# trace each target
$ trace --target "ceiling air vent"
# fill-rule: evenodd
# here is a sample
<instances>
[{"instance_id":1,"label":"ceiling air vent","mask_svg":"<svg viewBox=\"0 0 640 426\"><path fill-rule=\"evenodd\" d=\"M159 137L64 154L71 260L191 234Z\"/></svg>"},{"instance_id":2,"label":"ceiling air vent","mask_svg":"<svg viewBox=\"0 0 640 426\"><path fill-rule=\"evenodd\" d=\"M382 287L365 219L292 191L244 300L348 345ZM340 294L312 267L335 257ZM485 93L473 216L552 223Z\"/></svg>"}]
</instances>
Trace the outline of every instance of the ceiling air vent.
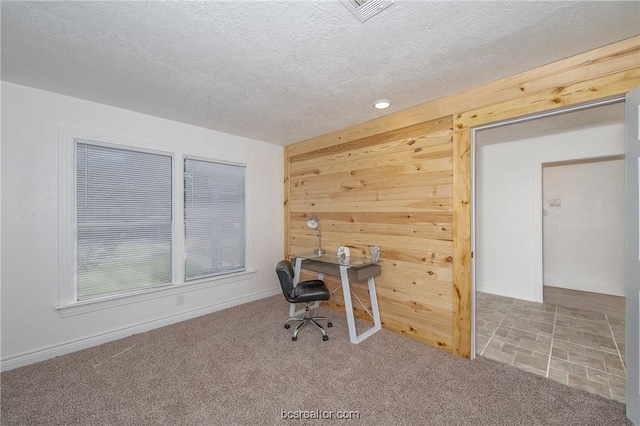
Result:
<instances>
[{"instance_id":1,"label":"ceiling air vent","mask_svg":"<svg viewBox=\"0 0 640 426\"><path fill-rule=\"evenodd\" d=\"M341 0L344 5L362 22L364 22L388 7L393 4L393 0Z\"/></svg>"}]
</instances>

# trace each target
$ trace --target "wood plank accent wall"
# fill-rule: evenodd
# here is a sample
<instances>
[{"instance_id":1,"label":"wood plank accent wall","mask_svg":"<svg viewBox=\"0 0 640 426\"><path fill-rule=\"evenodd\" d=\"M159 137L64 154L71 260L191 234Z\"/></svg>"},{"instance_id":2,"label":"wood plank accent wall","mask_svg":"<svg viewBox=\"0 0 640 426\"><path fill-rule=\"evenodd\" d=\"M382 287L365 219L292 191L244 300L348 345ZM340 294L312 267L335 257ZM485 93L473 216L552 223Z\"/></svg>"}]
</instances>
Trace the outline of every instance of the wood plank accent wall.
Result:
<instances>
[{"instance_id":1,"label":"wood plank accent wall","mask_svg":"<svg viewBox=\"0 0 640 426\"><path fill-rule=\"evenodd\" d=\"M453 280L452 257L452 197L453 193L452 146L452 117L447 117L407 128L328 148L310 155L292 157L289 164L291 253L309 252L316 244L315 232L306 226L306 220L315 213L321 220L323 248L334 254L341 245L349 246L353 255L369 255L369 244L382 247L383 273L376 279L377 292L383 325L394 324L394 330L413 335L434 345L450 348L452 336L451 324L453 312L451 285ZM360 299L369 302L366 287L361 285L354 290ZM331 304L342 307L343 301L340 295L333 298ZM338 286L338 281L327 278L332 288ZM357 310L358 317L366 318L361 308Z\"/></svg>"},{"instance_id":2,"label":"wood plank accent wall","mask_svg":"<svg viewBox=\"0 0 640 426\"><path fill-rule=\"evenodd\" d=\"M315 213L321 218L323 233L323 247L332 253L341 245L348 245L354 253L368 253L368 244L380 245L382 251L383 273L376 281L383 327L390 329L465 357L471 355L471 303L472 299L471 266L471 127L623 94L640 84L640 35L488 84L289 146L285 149L285 255L310 251L316 244L316 235L306 227L306 220ZM366 285L355 285L356 295L367 301ZM337 292L329 306L345 309ZM339 282L327 277L329 287L338 288ZM362 309L356 309L357 317L368 318Z\"/></svg>"}]
</instances>

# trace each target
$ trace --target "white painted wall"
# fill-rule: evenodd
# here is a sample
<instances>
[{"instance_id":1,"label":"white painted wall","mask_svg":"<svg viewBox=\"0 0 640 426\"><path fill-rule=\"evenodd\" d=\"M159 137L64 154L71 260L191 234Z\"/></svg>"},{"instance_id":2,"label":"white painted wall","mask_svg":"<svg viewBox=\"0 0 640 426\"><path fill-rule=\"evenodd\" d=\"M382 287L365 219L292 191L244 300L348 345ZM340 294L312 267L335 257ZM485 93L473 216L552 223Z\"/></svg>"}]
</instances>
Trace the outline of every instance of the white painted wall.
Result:
<instances>
[{"instance_id":1,"label":"white painted wall","mask_svg":"<svg viewBox=\"0 0 640 426\"><path fill-rule=\"evenodd\" d=\"M543 205L546 213L543 217L544 285L621 296L625 296L625 204L624 159L582 162L564 164L550 165L543 167ZM549 200L560 200L560 206L554 207L549 205Z\"/></svg>"},{"instance_id":2,"label":"white painted wall","mask_svg":"<svg viewBox=\"0 0 640 426\"><path fill-rule=\"evenodd\" d=\"M616 123L531 138L521 138L492 144L492 130L478 130L476 137L476 200L475 284L478 291L537 302L535 286L536 250L541 251L541 224L536 224L535 197L541 197L542 181L537 183L540 193L536 194L534 178L537 173L541 180L541 171L535 169L541 167L541 163L587 157L604 151L620 154L624 153L624 123ZM536 213L541 218L541 211ZM535 247L539 241L540 247Z\"/></svg>"},{"instance_id":3,"label":"white painted wall","mask_svg":"<svg viewBox=\"0 0 640 426\"><path fill-rule=\"evenodd\" d=\"M273 269L283 254L283 148L276 145L201 128L22 86L3 82L1 87L2 101L2 183L1 357L3 369L9 369L235 305L280 293L280 288ZM166 294L154 299L104 309L63 318L55 308L58 303L58 190L58 140L60 126L157 144L159 149L171 149L180 152L191 151L217 159L241 160L251 164L253 192L253 265L256 272L238 281L194 290L185 289L185 305L176 306L175 294Z\"/></svg>"}]
</instances>

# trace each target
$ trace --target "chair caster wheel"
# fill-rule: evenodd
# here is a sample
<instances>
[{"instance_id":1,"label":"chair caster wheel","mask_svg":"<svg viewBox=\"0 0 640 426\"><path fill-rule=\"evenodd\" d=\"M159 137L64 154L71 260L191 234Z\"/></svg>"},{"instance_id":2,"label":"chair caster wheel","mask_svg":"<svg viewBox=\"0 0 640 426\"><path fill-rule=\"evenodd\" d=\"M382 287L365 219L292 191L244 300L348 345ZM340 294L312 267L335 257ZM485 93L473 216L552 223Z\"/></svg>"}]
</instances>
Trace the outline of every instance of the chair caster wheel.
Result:
<instances>
[{"instance_id":1,"label":"chair caster wheel","mask_svg":"<svg viewBox=\"0 0 640 426\"><path fill-rule=\"evenodd\" d=\"M333 326L332 322L328 322L327 327L332 328L330 327L334 327Z\"/></svg>"},{"instance_id":2,"label":"chair caster wheel","mask_svg":"<svg viewBox=\"0 0 640 426\"><path fill-rule=\"evenodd\" d=\"M292 341L297 341L297 337L293 336L295 337L292 337Z\"/></svg>"},{"instance_id":3,"label":"chair caster wheel","mask_svg":"<svg viewBox=\"0 0 640 426\"><path fill-rule=\"evenodd\" d=\"M287 329L291 328L290 327L290 324L284 324L284 328Z\"/></svg>"},{"instance_id":4,"label":"chair caster wheel","mask_svg":"<svg viewBox=\"0 0 640 426\"><path fill-rule=\"evenodd\" d=\"M325 341L329 340L329 336L325 335L322 337L323 341Z\"/></svg>"}]
</instances>

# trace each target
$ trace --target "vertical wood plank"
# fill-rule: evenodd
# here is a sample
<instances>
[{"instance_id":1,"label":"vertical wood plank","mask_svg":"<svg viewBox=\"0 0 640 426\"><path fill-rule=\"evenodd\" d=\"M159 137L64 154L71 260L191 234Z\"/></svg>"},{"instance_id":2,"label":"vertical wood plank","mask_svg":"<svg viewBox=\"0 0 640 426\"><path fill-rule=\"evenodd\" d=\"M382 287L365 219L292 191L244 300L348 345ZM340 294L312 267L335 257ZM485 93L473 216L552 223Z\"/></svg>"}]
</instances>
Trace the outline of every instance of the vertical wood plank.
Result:
<instances>
[{"instance_id":1,"label":"vertical wood plank","mask_svg":"<svg viewBox=\"0 0 640 426\"><path fill-rule=\"evenodd\" d=\"M454 167L453 180L453 275L454 279L453 288L453 318L452 345L453 352L468 359L471 353L471 306L472 296L471 261L471 131L467 130L453 133L453 163Z\"/></svg>"}]
</instances>

